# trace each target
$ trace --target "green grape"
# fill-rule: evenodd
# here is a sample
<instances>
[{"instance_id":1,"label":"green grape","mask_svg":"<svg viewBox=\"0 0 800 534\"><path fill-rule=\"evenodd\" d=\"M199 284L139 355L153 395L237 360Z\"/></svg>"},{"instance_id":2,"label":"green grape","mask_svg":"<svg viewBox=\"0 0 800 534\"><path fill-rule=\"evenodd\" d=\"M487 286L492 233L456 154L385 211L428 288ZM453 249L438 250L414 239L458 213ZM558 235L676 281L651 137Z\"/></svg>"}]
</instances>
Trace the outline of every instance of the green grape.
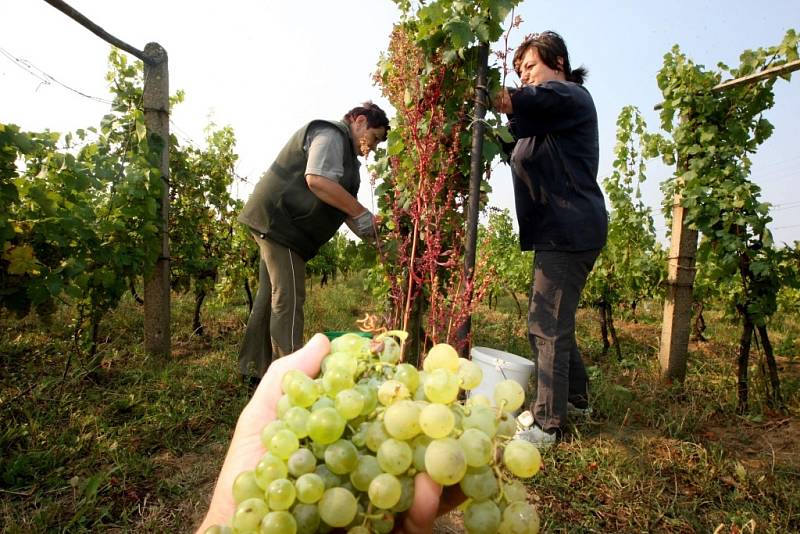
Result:
<instances>
[{"instance_id":1,"label":"green grape","mask_svg":"<svg viewBox=\"0 0 800 534\"><path fill-rule=\"evenodd\" d=\"M370 530L366 527L362 525L358 525L351 528L347 531L347 534L371 534Z\"/></svg>"},{"instance_id":2,"label":"green grape","mask_svg":"<svg viewBox=\"0 0 800 534\"><path fill-rule=\"evenodd\" d=\"M396 475L404 473L411 465L413 458L413 453L412 449L408 443L395 439L388 439L381 444L377 452L377 460L380 467L384 472Z\"/></svg>"},{"instance_id":3,"label":"green grape","mask_svg":"<svg viewBox=\"0 0 800 534\"><path fill-rule=\"evenodd\" d=\"M402 487L400 482L394 475L387 473L383 473L374 478L369 486L368 493L370 501L379 508L385 509L389 509L396 505L399 501L402 493Z\"/></svg>"},{"instance_id":4,"label":"green grape","mask_svg":"<svg viewBox=\"0 0 800 534\"><path fill-rule=\"evenodd\" d=\"M314 473L318 475L324 481L326 489L339 486L342 484L342 480L339 476L332 473L328 467L324 464L319 464L315 469Z\"/></svg>"},{"instance_id":5,"label":"green grape","mask_svg":"<svg viewBox=\"0 0 800 534\"><path fill-rule=\"evenodd\" d=\"M298 406L294 406L289 408L281 419L286 423L288 429L292 431L299 439L305 438L308 434L307 425L310 413L307 409Z\"/></svg>"},{"instance_id":6,"label":"green grape","mask_svg":"<svg viewBox=\"0 0 800 534\"><path fill-rule=\"evenodd\" d=\"M409 391L413 394L418 389L420 382L419 372L413 365L406 363L401 363L396 367L395 372L392 378L395 380L405 384Z\"/></svg>"},{"instance_id":7,"label":"green grape","mask_svg":"<svg viewBox=\"0 0 800 534\"><path fill-rule=\"evenodd\" d=\"M500 436L509 438L515 436L517 429L517 424L516 420L512 414L508 412L502 412L497 427L496 436Z\"/></svg>"},{"instance_id":8,"label":"green grape","mask_svg":"<svg viewBox=\"0 0 800 534\"><path fill-rule=\"evenodd\" d=\"M482 383L483 373L479 366L470 360L463 358L459 358L458 376L460 381L461 388L465 390L471 390L477 387Z\"/></svg>"},{"instance_id":9,"label":"green grape","mask_svg":"<svg viewBox=\"0 0 800 534\"><path fill-rule=\"evenodd\" d=\"M425 454L425 469L431 478L436 482L444 486L456 484L463 478L467 467L465 454L463 450L455 439L448 438L434 440L428 445Z\"/></svg>"},{"instance_id":10,"label":"green grape","mask_svg":"<svg viewBox=\"0 0 800 534\"><path fill-rule=\"evenodd\" d=\"M491 439L483 432L475 428L468 428L459 436L458 440L465 453L466 460L468 466L475 467L483 466L489 463L492 457L493 448Z\"/></svg>"},{"instance_id":11,"label":"green grape","mask_svg":"<svg viewBox=\"0 0 800 534\"><path fill-rule=\"evenodd\" d=\"M298 369L291 369L285 372L281 380L281 386L282 390L285 394L289 392L295 380L302 380L305 378L309 378L303 372Z\"/></svg>"},{"instance_id":12,"label":"green grape","mask_svg":"<svg viewBox=\"0 0 800 534\"><path fill-rule=\"evenodd\" d=\"M255 478L258 485L265 491L273 480L287 477L288 471L287 466L280 458L267 451L261 458L255 468Z\"/></svg>"},{"instance_id":13,"label":"green grape","mask_svg":"<svg viewBox=\"0 0 800 534\"><path fill-rule=\"evenodd\" d=\"M396 380L387 380L379 387L377 395L379 401L383 406L388 406L400 400L409 399L411 396L409 389L405 384Z\"/></svg>"},{"instance_id":14,"label":"green grape","mask_svg":"<svg viewBox=\"0 0 800 534\"><path fill-rule=\"evenodd\" d=\"M517 501L527 502L527 491L522 483L517 480L513 480L503 483L503 493L505 500L509 503Z\"/></svg>"},{"instance_id":15,"label":"green grape","mask_svg":"<svg viewBox=\"0 0 800 534\"><path fill-rule=\"evenodd\" d=\"M428 371L422 370L418 370L419 384L420 387L423 386L429 375Z\"/></svg>"},{"instance_id":16,"label":"green grape","mask_svg":"<svg viewBox=\"0 0 800 534\"><path fill-rule=\"evenodd\" d=\"M463 429L462 423L464 415L463 410L463 406L459 404L451 404L450 407L454 417L454 431L459 432Z\"/></svg>"},{"instance_id":17,"label":"green grape","mask_svg":"<svg viewBox=\"0 0 800 534\"><path fill-rule=\"evenodd\" d=\"M383 346L383 350L380 352L379 357L380 361L387 363L395 364L400 360L401 354L401 348L399 343L392 337L387 337L382 340Z\"/></svg>"},{"instance_id":18,"label":"green grape","mask_svg":"<svg viewBox=\"0 0 800 534\"><path fill-rule=\"evenodd\" d=\"M347 526L355 518L357 511L357 502L353 494L349 491L340 487L335 487L326 490L323 495L318 504L318 508L321 519L331 527L340 528Z\"/></svg>"},{"instance_id":19,"label":"green grape","mask_svg":"<svg viewBox=\"0 0 800 534\"><path fill-rule=\"evenodd\" d=\"M313 379L313 381L318 392L320 397L325 396L325 392L324 387L322 380L322 375L320 375Z\"/></svg>"},{"instance_id":20,"label":"green grape","mask_svg":"<svg viewBox=\"0 0 800 534\"><path fill-rule=\"evenodd\" d=\"M339 439L343 434L346 423L345 419L333 408L322 408L312 412L308 422L308 428L309 436L315 441L322 444L329 444Z\"/></svg>"},{"instance_id":21,"label":"green grape","mask_svg":"<svg viewBox=\"0 0 800 534\"><path fill-rule=\"evenodd\" d=\"M234 481L232 493L233 493L234 501L238 504L250 498L256 498L265 499L265 491L259 485L256 480L255 472L251 470L240 472Z\"/></svg>"},{"instance_id":22,"label":"green grape","mask_svg":"<svg viewBox=\"0 0 800 534\"><path fill-rule=\"evenodd\" d=\"M447 369L437 368L429 373L425 381L424 390L426 398L432 402L444 404L449 404L457 399L459 388L459 381L457 375Z\"/></svg>"},{"instance_id":23,"label":"green grape","mask_svg":"<svg viewBox=\"0 0 800 534\"><path fill-rule=\"evenodd\" d=\"M288 471L293 477L297 478L304 474L313 472L316 466L316 458L310 450L306 448L301 448L292 453L287 462Z\"/></svg>"},{"instance_id":24,"label":"green grape","mask_svg":"<svg viewBox=\"0 0 800 534\"><path fill-rule=\"evenodd\" d=\"M283 394L279 399L277 405L276 410L277 408L277 414L279 419L283 419L285 414L292 406L291 399L287 394Z\"/></svg>"},{"instance_id":25,"label":"green grape","mask_svg":"<svg viewBox=\"0 0 800 534\"><path fill-rule=\"evenodd\" d=\"M428 376L428 373L424 371L418 371L419 384L414 392L413 397L414 400L427 400L424 387Z\"/></svg>"},{"instance_id":26,"label":"green grape","mask_svg":"<svg viewBox=\"0 0 800 534\"><path fill-rule=\"evenodd\" d=\"M324 457L325 463L334 474L341 475L350 473L356 466L358 462L358 452L355 446L349 441L340 439L329 445L326 449Z\"/></svg>"},{"instance_id":27,"label":"green grape","mask_svg":"<svg viewBox=\"0 0 800 534\"><path fill-rule=\"evenodd\" d=\"M296 497L296 492L294 484L289 480L285 478L272 480L268 488L268 502L270 510L288 510L294 502Z\"/></svg>"},{"instance_id":28,"label":"green grape","mask_svg":"<svg viewBox=\"0 0 800 534\"><path fill-rule=\"evenodd\" d=\"M503 411L508 412L513 412L519 409L525 401L525 392L521 385L515 381L507 379L497 384L494 389L494 397L495 405Z\"/></svg>"},{"instance_id":29,"label":"green grape","mask_svg":"<svg viewBox=\"0 0 800 534\"><path fill-rule=\"evenodd\" d=\"M415 491L415 483L413 478L408 476L399 477L402 490L400 499L396 505L390 510L395 513L401 513L410 509L413 503Z\"/></svg>"},{"instance_id":30,"label":"green grape","mask_svg":"<svg viewBox=\"0 0 800 534\"><path fill-rule=\"evenodd\" d=\"M394 516L389 513L384 513L379 517L374 517L370 519L370 524L373 530L378 534L388 534L394 530Z\"/></svg>"},{"instance_id":31,"label":"green grape","mask_svg":"<svg viewBox=\"0 0 800 534\"><path fill-rule=\"evenodd\" d=\"M444 369L457 374L459 363L459 356L455 349L451 346L443 343L432 346L423 362L423 369L427 372L431 372L437 369Z\"/></svg>"},{"instance_id":32,"label":"green grape","mask_svg":"<svg viewBox=\"0 0 800 534\"><path fill-rule=\"evenodd\" d=\"M508 442L505 446L503 457L504 464L509 470L514 475L521 478L528 478L533 476L539 471L541 464L541 456L536 446L524 440L515 439Z\"/></svg>"},{"instance_id":33,"label":"green grape","mask_svg":"<svg viewBox=\"0 0 800 534\"><path fill-rule=\"evenodd\" d=\"M418 471L425 471L425 454L428 446L433 439L423 433L414 438L412 442L413 456L413 466Z\"/></svg>"},{"instance_id":34,"label":"green grape","mask_svg":"<svg viewBox=\"0 0 800 534\"><path fill-rule=\"evenodd\" d=\"M320 396L320 387L316 382L303 373L293 374L293 378L288 385L288 389L285 391L288 395L293 405L306 408L312 405Z\"/></svg>"},{"instance_id":35,"label":"green grape","mask_svg":"<svg viewBox=\"0 0 800 534\"><path fill-rule=\"evenodd\" d=\"M336 367L329 370L322 376L322 381L324 390L329 396L334 397L341 391L350 388L354 387L353 375L345 369Z\"/></svg>"},{"instance_id":36,"label":"green grape","mask_svg":"<svg viewBox=\"0 0 800 534\"><path fill-rule=\"evenodd\" d=\"M349 479L354 488L365 493L368 490L369 484L374 478L382 472L381 468L376 457L368 454L363 454L358 457L358 462L355 469L350 474Z\"/></svg>"},{"instance_id":37,"label":"green grape","mask_svg":"<svg viewBox=\"0 0 800 534\"><path fill-rule=\"evenodd\" d=\"M480 467L469 467L463 478L459 483L462 490L466 496L477 501L493 498L499 491L498 483L492 468L486 464Z\"/></svg>"},{"instance_id":38,"label":"green grape","mask_svg":"<svg viewBox=\"0 0 800 534\"><path fill-rule=\"evenodd\" d=\"M306 504L316 503L322 496L326 488L325 482L322 477L315 473L306 473L297 478L295 482L295 488L297 500Z\"/></svg>"},{"instance_id":39,"label":"green grape","mask_svg":"<svg viewBox=\"0 0 800 534\"><path fill-rule=\"evenodd\" d=\"M262 498L251 498L245 500L238 505L231 521L231 525L235 530L244 532L257 530L262 519L269 510L268 506Z\"/></svg>"},{"instance_id":40,"label":"green grape","mask_svg":"<svg viewBox=\"0 0 800 534\"><path fill-rule=\"evenodd\" d=\"M287 460L299 447L299 441L297 436L290 429L284 429L279 431L271 438L268 450L283 460Z\"/></svg>"},{"instance_id":41,"label":"green grape","mask_svg":"<svg viewBox=\"0 0 800 534\"><path fill-rule=\"evenodd\" d=\"M322 408L335 408L335 400L325 395L323 395L314 402L310 408L311 412L316 411Z\"/></svg>"},{"instance_id":42,"label":"green grape","mask_svg":"<svg viewBox=\"0 0 800 534\"><path fill-rule=\"evenodd\" d=\"M408 400L401 400L390 405L384 412L384 426L387 432L393 437L400 440L408 440L419 434L421 430L419 422L420 408L414 401Z\"/></svg>"},{"instance_id":43,"label":"green grape","mask_svg":"<svg viewBox=\"0 0 800 534\"><path fill-rule=\"evenodd\" d=\"M515 501L506 506L502 514L502 520L497 531L501 534L538 534L540 526L540 520L536 509L531 505L525 502Z\"/></svg>"},{"instance_id":44,"label":"green grape","mask_svg":"<svg viewBox=\"0 0 800 534\"><path fill-rule=\"evenodd\" d=\"M360 416L364 406L364 397L356 388L349 388L336 393L335 404L335 408L345 419L350 420Z\"/></svg>"},{"instance_id":45,"label":"green grape","mask_svg":"<svg viewBox=\"0 0 800 534\"><path fill-rule=\"evenodd\" d=\"M297 534L297 525L294 516L289 512L281 510L282 511L272 511L266 514L263 518L260 525L260 534Z\"/></svg>"},{"instance_id":46,"label":"green grape","mask_svg":"<svg viewBox=\"0 0 800 534\"><path fill-rule=\"evenodd\" d=\"M421 410L419 418L420 427L424 433L433 438L443 438L450 434L454 427L455 421L455 417L449 407L445 405L437 403L433 403L426 406Z\"/></svg>"},{"instance_id":47,"label":"green grape","mask_svg":"<svg viewBox=\"0 0 800 534\"><path fill-rule=\"evenodd\" d=\"M364 416L371 414L377 406L378 402L377 393L375 389L365 384L359 384L354 387L362 396L364 400L364 405L360 414Z\"/></svg>"},{"instance_id":48,"label":"green grape","mask_svg":"<svg viewBox=\"0 0 800 534\"><path fill-rule=\"evenodd\" d=\"M359 492L353 487L351 482L346 477L342 477L346 481L342 483L340 487L345 489L349 491L351 493L355 495Z\"/></svg>"},{"instance_id":49,"label":"green grape","mask_svg":"<svg viewBox=\"0 0 800 534\"><path fill-rule=\"evenodd\" d=\"M343 352L357 356L368 353L371 342L371 340L354 333L348 333L336 338L331 341L331 352Z\"/></svg>"},{"instance_id":50,"label":"green grape","mask_svg":"<svg viewBox=\"0 0 800 534\"><path fill-rule=\"evenodd\" d=\"M470 407L469 412L462 419L462 429L475 428L480 430L491 438L496 435L497 427L497 414L496 409L480 405Z\"/></svg>"},{"instance_id":51,"label":"green grape","mask_svg":"<svg viewBox=\"0 0 800 534\"><path fill-rule=\"evenodd\" d=\"M356 431L351 434L350 439L351 441L357 448L362 449L366 447L367 432L369 428L369 423L365 422L361 422L357 427Z\"/></svg>"},{"instance_id":52,"label":"green grape","mask_svg":"<svg viewBox=\"0 0 800 534\"><path fill-rule=\"evenodd\" d=\"M346 371L352 376L356 374L358 366L358 359L351 354L344 352L332 352L322 362L323 368L322 366L323 375L329 369L338 367Z\"/></svg>"},{"instance_id":53,"label":"green grape","mask_svg":"<svg viewBox=\"0 0 800 534\"><path fill-rule=\"evenodd\" d=\"M384 424L380 420L376 420L370 423L366 433L366 444L368 449L373 452L377 452L381 443L390 438L390 436L386 430Z\"/></svg>"},{"instance_id":54,"label":"green grape","mask_svg":"<svg viewBox=\"0 0 800 534\"><path fill-rule=\"evenodd\" d=\"M491 407L491 402L489 398L482 394L470 394L470 395L465 404L466 408L471 408L478 405L487 407Z\"/></svg>"},{"instance_id":55,"label":"green grape","mask_svg":"<svg viewBox=\"0 0 800 534\"><path fill-rule=\"evenodd\" d=\"M312 440L310 443L310 449L313 455L319 460L324 460L324 454L326 449L328 445L317 442Z\"/></svg>"},{"instance_id":56,"label":"green grape","mask_svg":"<svg viewBox=\"0 0 800 534\"><path fill-rule=\"evenodd\" d=\"M270 443L272 438L278 431L283 430L288 428L285 422L280 420L273 420L262 428L260 435L261 442L265 449L269 450Z\"/></svg>"},{"instance_id":57,"label":"green grape","mask_svg":"<svg viewBox=\"0 0 800 534\"><path fill-rule=\"evenodd\" d=\"M493 501L489 500L476 502L474 501L469 504L464 512L464 525L468 534L491 534L496 533L501 521L501 514L499 509Z\"/></svg>"},{"instance_id":58,"label":"green grape","mask_svg":"<svg viewBox=\"0 0 800 534\"><path fill-rule=\"evenodd\" d=\"M316 504L307 504L301 502L292 509L292 515L296 521L297 529L297 534L315 534L320 527L320 519L318 510Z\"/></svg>"},{"instance_id":59,"label":"green grape","mask_svg":"<svg viewBox=\"0 0 800 534\"><path fill-rule=\"evenodd\" d=\"M203 534L234 534L231 528L227 526L217 525L213 525L205 530Z\"/></svg>"}]
</instances>

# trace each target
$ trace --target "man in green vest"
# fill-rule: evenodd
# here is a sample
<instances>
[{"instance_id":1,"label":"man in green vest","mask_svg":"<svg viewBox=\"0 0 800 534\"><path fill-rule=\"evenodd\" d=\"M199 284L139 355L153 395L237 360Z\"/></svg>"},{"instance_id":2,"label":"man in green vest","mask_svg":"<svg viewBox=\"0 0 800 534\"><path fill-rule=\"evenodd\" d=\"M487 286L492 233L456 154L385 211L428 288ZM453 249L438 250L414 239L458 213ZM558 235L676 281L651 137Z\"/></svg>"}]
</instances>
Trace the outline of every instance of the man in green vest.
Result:
<instances>
[{"instance_id":1,"label":"man in green vest","mask_svg":"<svg viewBox=\"0 0 800 534\"><path fill-rule=\"evenodd\" d=\"M389 122L384 111L373 103L367 102L347 112L342 121L315 120L301 127L289 140L257 184L238 219L249 227L260 249L259 287L249 319L240 352L239 371L243 378L254 385L265 372L273 358L287 355L301 348L304 324L303 307L305 296L305 263L316 255L320 247L331 239L343 222L361 239L373 243L378 240L374 215L357 200L360 179L358 155L366 156L385 140L389 129Z\"/></svg>"}]
</instances>

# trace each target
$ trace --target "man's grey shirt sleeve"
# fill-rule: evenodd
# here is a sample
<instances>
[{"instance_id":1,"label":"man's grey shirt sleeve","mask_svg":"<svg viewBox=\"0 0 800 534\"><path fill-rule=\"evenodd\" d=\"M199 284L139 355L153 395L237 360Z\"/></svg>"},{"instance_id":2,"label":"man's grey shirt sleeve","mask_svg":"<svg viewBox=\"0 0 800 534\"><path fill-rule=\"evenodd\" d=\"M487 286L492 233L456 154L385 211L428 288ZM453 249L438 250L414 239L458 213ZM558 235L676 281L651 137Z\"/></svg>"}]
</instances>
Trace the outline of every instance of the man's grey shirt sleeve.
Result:
<instances>
[{"instance_id":1,"label":"man's grey shirt sleeve","mask_svg":"<svg viewBox=\"0 0 800 534\"><path fill-rule=\"evenodd\" d=\"M305 173L317 175L339 182L344 173L343 163L344 143L343 136L333 126L321 125L310 128L307 134L304 147L308 155Z\"/></svg>"}]
</instances>

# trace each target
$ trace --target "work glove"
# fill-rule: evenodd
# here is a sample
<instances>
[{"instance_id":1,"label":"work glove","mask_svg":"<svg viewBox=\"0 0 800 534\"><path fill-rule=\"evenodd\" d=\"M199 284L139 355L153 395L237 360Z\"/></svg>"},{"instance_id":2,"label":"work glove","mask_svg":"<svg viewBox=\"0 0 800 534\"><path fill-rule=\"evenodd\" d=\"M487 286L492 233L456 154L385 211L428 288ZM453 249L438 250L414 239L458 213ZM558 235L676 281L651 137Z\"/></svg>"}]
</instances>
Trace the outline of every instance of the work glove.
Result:
<instances>
[{"instance_id":1,"label":"work glove","mask_svg":"<svg viewBox=\"0 0 800 534\"><path fill-rule=\"evenodd\" d=\"M376 231L377 227L377 223L373 214L368 210L366 210L356 217L348 217L345 222L352 232L361 239L371 244L376 245L378 237Z\"/></svg>"}]
</instances>

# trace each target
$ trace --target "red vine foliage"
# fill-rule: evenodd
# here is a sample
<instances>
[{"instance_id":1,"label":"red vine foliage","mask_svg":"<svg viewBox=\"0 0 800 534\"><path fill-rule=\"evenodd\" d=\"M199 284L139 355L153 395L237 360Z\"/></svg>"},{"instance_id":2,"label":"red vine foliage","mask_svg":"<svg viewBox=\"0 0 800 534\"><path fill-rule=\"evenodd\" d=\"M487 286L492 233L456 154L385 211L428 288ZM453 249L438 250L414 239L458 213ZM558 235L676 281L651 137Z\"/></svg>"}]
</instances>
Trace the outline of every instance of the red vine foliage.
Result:
<instances>
[{"instance_id":1,"label":"red vine foliage","mask_svg":"<svg viewBox=\"0 0 800 534\"><path fill-rule=\"evenodd\" d=\"M388 283L392 308L388 322L392 328L408 329L411 316L421 299L425 319L424 342L456 342L455 334L474 309L487 287L488 280L482 279L475 288L463 270L464 215L468 185L469 154L466 149L469 138L467 109L471 80L458 78L458 69L444 63L440 55L428 59L410 37L406 27L399 25L393 31L383 71L375 75L376 82L397 111L387 150L386 166L376 165L377 176L383 180L381 203L390 221L387 241L393 245L382 251L382 264Z\"/></svg>"}]
</instances>

